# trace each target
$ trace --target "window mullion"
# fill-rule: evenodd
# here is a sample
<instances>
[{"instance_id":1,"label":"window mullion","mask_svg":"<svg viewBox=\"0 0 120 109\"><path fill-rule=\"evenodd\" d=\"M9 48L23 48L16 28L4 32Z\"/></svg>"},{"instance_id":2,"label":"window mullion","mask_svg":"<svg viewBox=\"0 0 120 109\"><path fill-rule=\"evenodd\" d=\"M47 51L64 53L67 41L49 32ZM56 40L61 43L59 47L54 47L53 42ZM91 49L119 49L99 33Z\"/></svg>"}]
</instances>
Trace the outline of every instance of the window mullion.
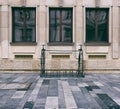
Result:
<instances>
[{"instance_id":1,"label":"window mullion","mask_svg":"<svg viewBox=\"0 0 120 109\"><path fill-rule=\"evenodd\" d=\"M14 23L15 19L15 9L12 14L12 19L13 17L12 21L13 23L14 21L13 26L12 32L15 33L15 21ZM15 40L15 35L14 33L12 41L14 42Z\"/></svg>"},{"instance_id":2,"label":"window mullion","mask_svg":"<svg viewBox=\"0 0 120 109\"><path fill-rule=\"evenodd\" d=\"M55 20L54 28L55 27L55 32L57 31L57 11L55 11L55 19L54 20ZM50 19L52 19L50 18ZM51 16L50 16L51 17ZM57 35L57 34L56 35Z\"/></svg>"},{"instance_id":3,"label":"window mullion","mask_svg":"<svg viewBox=\"0 0 120 109\"><path fill-rule=\"evenodd\" d=\"M60 10L60 42L62 42L62 10Z\"/></svg>"},{"instance_id":4,"label":"window mullion","mask_svg":"<svg viewBox=\"0 0 120 109\"><path fill-rule=\"evenodd\" d=\"M98 11L96 9L95 14L95 41L98 41Z\"/></svg>"},{"instance_id":5,"label":"window mullion","mask_svg":"<svg viewBox=\"0 0 120 109\"><path fill-rule=\"evenodd\" d=\"M24 12L24 20L23 27L24 31L23 29L24 33L22 34L24 34L23 37L24 37L24 41L26 41L26 30L27 32L26 25L26 9Z\"/></svg>"},{"instance_id":6,"label":"window mullion","mask_svg":"<svg viewBox=\"0 0 120 109\"><path fill-rule=\"evenodd\" d=\"M24 23L25 27L25 39L27 42L27 19L26 10L25 12L25 25Z\"/></svg>"}]
</instances>

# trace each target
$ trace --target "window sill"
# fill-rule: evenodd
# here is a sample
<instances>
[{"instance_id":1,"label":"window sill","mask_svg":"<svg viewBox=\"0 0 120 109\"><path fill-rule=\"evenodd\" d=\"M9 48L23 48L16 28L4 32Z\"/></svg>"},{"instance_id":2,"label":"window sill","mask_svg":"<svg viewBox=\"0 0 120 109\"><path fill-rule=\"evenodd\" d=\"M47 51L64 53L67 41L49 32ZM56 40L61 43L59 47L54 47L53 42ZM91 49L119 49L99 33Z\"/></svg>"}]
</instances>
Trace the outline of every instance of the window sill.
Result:
<instances>
[{"instance_id":1,"label":"window sill","mask_svg":"<svg viewBox=\"0 0 120 109\"><path fill-rule=\"evenodd\" d=\"M11 42L10 44L13 46L34 46L38 44L35 42Z\"/></svg>"},{"instance_id":2,"label":"window sill","mask_svg":"<svg viewBox=\"0 0 120 109\"><path fill-rule=\"evenodd\" d=\"M110 43L84 43L85 46L110 46L112 44Z\"/></svg>"},{"instance_id":3,"label":"window sill","mask_svg":"<svg viewBox=\"0 0 120 109\"><path fill-rule=\"evenodd\" d=\"M64 43L66 42L61 43L57 42L53 43L51 42L46 45L51 46L74 46L74 43Z\"/></svg>"}]
</instances>

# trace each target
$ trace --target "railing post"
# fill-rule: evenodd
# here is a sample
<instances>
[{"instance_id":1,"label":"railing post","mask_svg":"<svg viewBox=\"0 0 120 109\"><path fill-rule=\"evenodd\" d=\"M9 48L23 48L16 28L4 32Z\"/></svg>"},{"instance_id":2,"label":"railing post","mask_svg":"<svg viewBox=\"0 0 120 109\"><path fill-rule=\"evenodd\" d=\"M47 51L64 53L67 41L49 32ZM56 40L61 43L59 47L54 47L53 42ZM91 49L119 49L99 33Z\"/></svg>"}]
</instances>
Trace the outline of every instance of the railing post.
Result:
<instances>
[{"instance_id":1,"label":"railing post","mask_svg":"<svg viewBox=\"0 0 120 109\"><path fill-rule=\"evenodd\" d=\"M43 45L43 47L41 51L41 74L45 74L45 50L44 46L46 45Z\"/></svg>"},{"instance_id":2,"label":"railing post","mask_svg":"<svg viewBox=\"0 0 120 109\"><path fill-rule=\"evenodd\" d=\"M83 77L84 76L83 71L83 54L82 45L80 45L80 49L77 51L79 51L78 58L78 75Z\"/></svg>"}]
</instances>

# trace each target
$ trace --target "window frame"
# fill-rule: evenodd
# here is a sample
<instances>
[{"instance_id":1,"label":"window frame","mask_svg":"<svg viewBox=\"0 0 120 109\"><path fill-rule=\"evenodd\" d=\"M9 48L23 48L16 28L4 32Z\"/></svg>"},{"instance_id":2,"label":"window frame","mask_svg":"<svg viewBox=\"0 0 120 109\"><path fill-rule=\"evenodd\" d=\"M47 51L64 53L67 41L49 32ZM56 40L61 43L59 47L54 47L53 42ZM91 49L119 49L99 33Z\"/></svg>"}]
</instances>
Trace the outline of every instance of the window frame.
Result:
<instances>
[{"instance_id":1,"label":"window frame","mask_svg":"<svg viewBox=\"0 0 120 109\"><path fill-rule=\"evenodd\" d=\"M29 42L31 46L31 44L34 45L35 44L36 46L36 8L34 7L12 7L11 11L12 9L12 43L11 44L15 43L16 44L20 43L18 44L22 43L26 45L27 45ZM32 41L27 41L27 40L26 35L27 37L27 32L25 32L27 24L26 25L27 20L25 20L27 18L24 18L24 22L23 20L24 24L23 23L24 27L23 29L24 31L24 39L17 41L15 41L15 36L16 38L15 31L15 11L17 10L23 10L23 12L26 12L27 10L31 10L35 12L35 19L34 20L35 24L34 22L35 26L34 27L35 31L34 36L31 36L31 38L34 37L34 41L30 40ZM25 38L26 40L24 40Z\"/></svg>"},{"instance_id":2,"label":"window frame","mask_svg":"<svg viewBox=\"0 0 120 109\"><path fill-rule=\"evenodd\" d=\"M73 45L73 8L71 7L61 7L63 8L59 7L60 8L54 7L49 7L49 33L48 31L49 35L49 39L48 41L49 41L48 45ZM70 26L72 31L71 32L70 40L71 39L70 41L62 41L62 25L64 24L61 23L62 21L62 17L61 19L62 16L59 17L61 18L60 21L60 34L59 32L60 36L60 41L51 41L50 37L51 38L50 34L50 30L51 26L50 24L51 20L50 11L59 11L61 14L64 10L67 11L65 10L71 11L71 20L70 24L71 22ZM65 36L64 35L64 37L65 37Z\"/></svg>"},{"instance_id":3,"label":"window frame","mask_svg":"<svg viewBox=\"0 0 120 109\"><path fill-rule=\"evenodd\" d=\"M110 45L109 40L109 15L110 17L109 12L110 11L109 8L98 8L92 7L88 7L86 8L85 9L85 45L94 45L92 44L97 45ZM99 40L99 34L98 36L99 32L98 34L99 29L98 28L98 24L97 27L97 31L95 28L95 35L97 35L93 37L95 38L97 38L91 41L87 40L87 21L86 17L87 19L86 13L87 15L87 10L100 11L104 10L107 14L107 22L106 27L107 25L106 29L107 27L106 33L107 31L106 35L107 34L106 38L108 38L104 41ZM96 32L97 32L97 33L96 34Z\"/></svg>"}]
</instances>

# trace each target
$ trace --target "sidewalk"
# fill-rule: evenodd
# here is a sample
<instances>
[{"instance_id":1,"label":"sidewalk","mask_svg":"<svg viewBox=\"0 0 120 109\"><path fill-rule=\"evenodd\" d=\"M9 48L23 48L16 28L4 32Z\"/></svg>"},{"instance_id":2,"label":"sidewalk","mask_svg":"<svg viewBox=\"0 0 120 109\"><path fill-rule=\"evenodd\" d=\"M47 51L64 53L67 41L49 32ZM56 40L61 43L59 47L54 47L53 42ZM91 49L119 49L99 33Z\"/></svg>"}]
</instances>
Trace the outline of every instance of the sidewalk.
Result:
<instances>
[{"instance_id":1,"label":"sidewalk","mask_svg":"<svg viewBox=\"0 0 120 109\"><path fill-rule=\"evenodd\" d=\"M2 73L1 75L0 73L0 109L120 109L120 74L89 74L84 77L86 78L40 78L39 74L6 74Z\"/></svg>"}]
</instances>

